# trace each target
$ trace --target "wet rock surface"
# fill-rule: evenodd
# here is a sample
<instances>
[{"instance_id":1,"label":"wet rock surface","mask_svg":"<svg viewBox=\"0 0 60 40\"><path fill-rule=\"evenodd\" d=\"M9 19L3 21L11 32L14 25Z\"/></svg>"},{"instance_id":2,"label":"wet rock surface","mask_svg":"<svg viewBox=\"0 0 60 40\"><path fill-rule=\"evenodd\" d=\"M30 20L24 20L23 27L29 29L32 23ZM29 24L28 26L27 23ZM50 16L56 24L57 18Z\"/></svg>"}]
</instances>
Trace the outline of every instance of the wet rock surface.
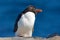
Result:
<instances>
[{"instance_id":1,"label":"wet rock surface","mask_svg":"<svg viewBox=\"0 0 60 40\"><path fill-rule=\"evenodd\" d=\"M45 38L37 37L33 38L35 37L28 38L20 37L8 37L0 38L0 40L60 40L60 36L56 36L49 38Z\"/></svg>"}]
</instances>

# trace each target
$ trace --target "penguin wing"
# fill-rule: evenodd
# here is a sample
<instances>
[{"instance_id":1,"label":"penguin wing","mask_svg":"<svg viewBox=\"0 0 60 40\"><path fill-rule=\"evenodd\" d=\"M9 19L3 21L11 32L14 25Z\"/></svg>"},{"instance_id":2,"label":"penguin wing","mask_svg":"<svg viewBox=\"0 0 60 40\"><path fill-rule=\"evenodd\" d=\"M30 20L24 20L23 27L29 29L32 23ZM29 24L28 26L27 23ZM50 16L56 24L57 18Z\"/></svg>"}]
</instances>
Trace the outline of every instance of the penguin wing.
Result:
<instances>
[{"instance_id":1,"label":"penguin wing","mask_svg":"<svg viewBox=\"0 0 60 40\"><path fill-rule=\"evenodd\" d=\"M17 24L22 15L26 13L28 9L26 8L24 11L19 14L16 20L14 27L14 32L16 32L18 28L18 25Z\"/></svg>"},{"instance_id":2,"label":"penguin wing","mask_svg":"<svg viewBox=\"0 0 60 40\"><path fill-rule=\"evenodd\" d=\"M14 25L14 32L16 32L18 28L18 24L17 26L19 20L21 17L23 13L21 14L19 14Z\"/></svg>"}]
</instances>

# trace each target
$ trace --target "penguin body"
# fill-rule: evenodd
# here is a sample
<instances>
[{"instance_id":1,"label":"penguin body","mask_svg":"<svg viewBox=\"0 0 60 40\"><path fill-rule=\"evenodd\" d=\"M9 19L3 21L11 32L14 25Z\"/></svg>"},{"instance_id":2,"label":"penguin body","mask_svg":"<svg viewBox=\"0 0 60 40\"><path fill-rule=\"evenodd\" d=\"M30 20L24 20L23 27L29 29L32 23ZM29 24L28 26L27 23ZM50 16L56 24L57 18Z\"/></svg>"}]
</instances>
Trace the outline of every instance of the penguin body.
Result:
<instances>
[{"instance_id":1,"label":"penguin body","mask_svg":"<svg viewBox=\"0 0 60 40\"><path fill-rule=\"evenodd\" d=\"M35 21L35 18L36 12L39 12L39 10L38 11L36 10L35 9L33 6L30 6L22 12L18 17L16 21L14 31L16 36L28 37L32 37L32 33ZM41 12L41 9L40 11Z\"/></svg>"},{"instance_id":2,"label":"penguin body","mask_svg":"<svg viewBox=\"0 0 60 40\"><path fill-rule=\"evenodd\" d=\"M19 18L18 25L18 29L16 33L18 35L26 37L26 36L29 37L30 36L31 37L32 36L32 32L35 20L35 14L32 12L27 12L25 15L24 13L20 19ZM30 17L29 18L29 16L30 16Z\"/></svg>"}]
</instances>

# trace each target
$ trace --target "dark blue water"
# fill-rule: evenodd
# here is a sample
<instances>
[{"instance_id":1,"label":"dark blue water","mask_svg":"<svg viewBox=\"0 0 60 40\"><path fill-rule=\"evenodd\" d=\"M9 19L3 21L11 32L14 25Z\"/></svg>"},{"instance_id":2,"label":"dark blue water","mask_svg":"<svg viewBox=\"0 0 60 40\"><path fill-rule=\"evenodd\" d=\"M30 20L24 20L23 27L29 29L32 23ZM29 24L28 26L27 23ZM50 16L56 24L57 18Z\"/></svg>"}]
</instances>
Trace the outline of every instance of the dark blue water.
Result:
<instances>
[{"instance_id":1,"label":"dark blue water","mask_svg":"<svg viewBox=\"0 0 60 40\"><path fill-rule=\"evenodd\" d=\"M41 13L40 13L36 16L36 20L34 28L33 36L46 37L48 36L48 34L56 33L60 34L60 0L0 0L0 37L9 37L14 36L13 30L14 28L14 24L17 17L19 13L25 9L28 5L32 5L36 7L36 8L40 8L44 11Z\"/></svg>"}]
</instances>

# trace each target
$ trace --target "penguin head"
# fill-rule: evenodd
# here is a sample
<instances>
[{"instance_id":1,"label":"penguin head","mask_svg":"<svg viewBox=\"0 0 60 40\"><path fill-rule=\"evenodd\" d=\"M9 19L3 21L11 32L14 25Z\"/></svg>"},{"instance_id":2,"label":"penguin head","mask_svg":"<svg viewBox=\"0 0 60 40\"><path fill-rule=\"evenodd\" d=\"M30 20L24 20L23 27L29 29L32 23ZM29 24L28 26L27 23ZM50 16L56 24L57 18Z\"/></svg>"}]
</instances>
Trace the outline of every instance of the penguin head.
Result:
<instances>
[{"instance_id":1,"label":"penguin head","mask_svg":"<svg viewBox=\"0 0 60 40\"><path fill-rule=\"evenodd\" d=\"M41 10L43 9L38 9L31 5L29 5L23 12L23 13L27 12L31 11L29 12L34 12L34 14L36 14L43 11Z\"/></svg>"}]
</instances>

